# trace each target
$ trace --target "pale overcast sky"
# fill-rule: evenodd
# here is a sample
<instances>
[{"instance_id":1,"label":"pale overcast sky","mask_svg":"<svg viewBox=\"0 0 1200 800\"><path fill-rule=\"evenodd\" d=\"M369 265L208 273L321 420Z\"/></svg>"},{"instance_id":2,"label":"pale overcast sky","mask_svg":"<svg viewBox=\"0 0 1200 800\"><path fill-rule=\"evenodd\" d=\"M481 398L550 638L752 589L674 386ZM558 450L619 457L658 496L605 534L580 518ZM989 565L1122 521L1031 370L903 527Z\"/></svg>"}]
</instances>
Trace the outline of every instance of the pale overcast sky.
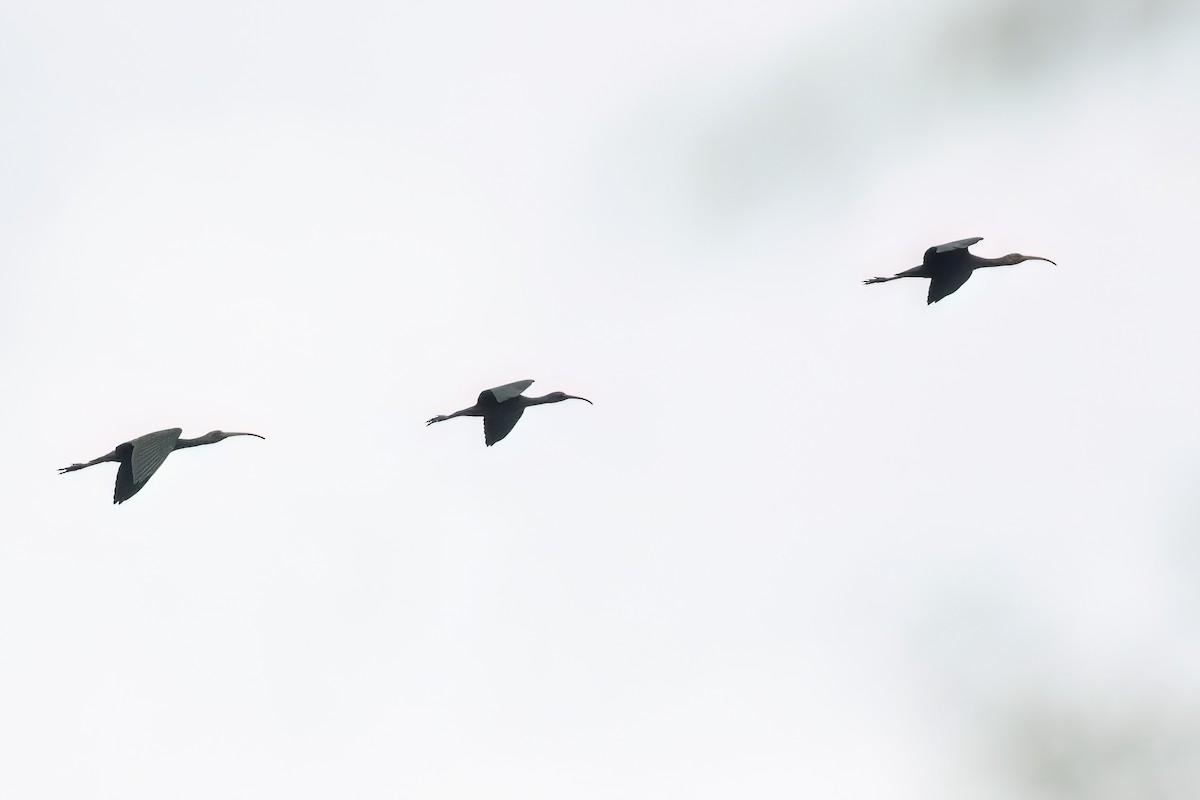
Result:
<instances>
[{"instance_id":1,"label":"pale overcast sky","mask_svg":"<svg viewBox=\"0 0 1200 800\"><path fill-rule=\"evenodd\" d=\"M6 379L0 547L0 796L6 800L263 798L1041 800L1193 800L1200 781L1200 370L1200 273L1191 239L1200 206L1200 17L1187 3L1020 0L884 2L159 3L155 2L0 4L0 366ZM177 425L190 437L218 428L264 434L174 454L136 498L113 507L114 464L59 477L55 468L97 457L135 436ZM860 284L918 264L926 246L977 235L982 256L1019 251L1056 260L982 272L941 304L925 306L926 281ZM522 379L594 400L531 409L507 440L486 449L479 420L423 421L471 404L481 389Z\"/></svg>"}]
</instances>

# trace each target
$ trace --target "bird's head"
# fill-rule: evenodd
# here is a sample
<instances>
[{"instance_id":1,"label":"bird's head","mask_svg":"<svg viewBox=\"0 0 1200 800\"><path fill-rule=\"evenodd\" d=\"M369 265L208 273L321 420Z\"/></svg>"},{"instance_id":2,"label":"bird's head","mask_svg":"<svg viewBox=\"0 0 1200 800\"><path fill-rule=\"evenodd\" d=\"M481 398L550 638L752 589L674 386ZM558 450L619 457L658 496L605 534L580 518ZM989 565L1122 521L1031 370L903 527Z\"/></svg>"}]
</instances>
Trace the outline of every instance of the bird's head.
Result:
<instances>
[{"instance_id":1,"label":"bird's head","mask_svg":"<svg viewBox=\"0 0 1200 800\"><path fill-rule=\"evenodd\" d=\"M560 391L550 393L547 397L547 402L559 402L570 399L575 399L582 400L591 404L593 402L585 398L571 395L570 395Z\"/></svg>"},{"instance_id":2,"label":"bird's head","mask_svg":"<svg viewBox=\"0 0 1200 800\"><path fill-rule=\"evenodd\" d=\"M254 436L264 440L266 438L254 433L238 432L226 432L217 430L207 433L204 438L209 439L214 442L222 441L224 439L236 436Z\"/></svg>"},{"instance_id":3,"label":"bird's head","mask_svg":"<svg viewBox=\"0 0 1200 800\"><path fill-rule=\"evenodd\" d=\"M1016 253L1013 253L1003 257L1003 260L1010 264L1015 264L1030 260L1038 260L1050 263L1055 266L1056 263L1047 258Z\"/></svg>"}]
</instances>

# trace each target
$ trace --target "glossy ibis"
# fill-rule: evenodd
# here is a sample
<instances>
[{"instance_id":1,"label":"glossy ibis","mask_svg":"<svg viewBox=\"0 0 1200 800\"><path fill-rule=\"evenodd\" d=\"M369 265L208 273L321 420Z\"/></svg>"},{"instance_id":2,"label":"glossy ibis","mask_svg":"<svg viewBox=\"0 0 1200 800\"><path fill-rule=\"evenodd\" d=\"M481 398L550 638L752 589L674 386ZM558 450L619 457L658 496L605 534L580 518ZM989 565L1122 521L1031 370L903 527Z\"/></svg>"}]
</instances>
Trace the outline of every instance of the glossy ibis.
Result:
<instances>
[{"instance_id":1,"label":"glossy ibis","mask_svg":"<svg viewBox=\"0 0 1200 800\"><path fill-rule=\"evenodd\" d=\"M461 416L483 417L485 442L488 447L505 438L514 427L527 407L573 399L583 400L591 404L591 400L558 392L554 392L541 397L527 397L521 394L535 381L525 380L482 391L475 405L448 415L435 417L427 421L427 425Z\"/></svg>"},{"instance_id":2,"label":"glossy ibis","mask_svg":"<svg viewBox=\"0 0 1200 800\"><path fill-rule=\"evenodd\" d=\"M981 236L931 247L926 251L921 265L899 273L891 277L875 277L864 281L864 284L880 283L907 277L927 278L931 280L926 304L932 304L955 292L968 280L975 269L981 268L1012 265L1029 260L1038 260L1056 263L1045 258L1014 253L992 259L977 256L967 251L970 246L982 240Z\"/></svg>"},{"instance_id":3,"label":"glossy ibis","mask_svg":"<svg viewBox=\"0 0 1200 800\"><path fill-rule=\"evenodd\" d=\"M212 431L199 438L187 439L180 438L182 431L179 427L147 434L119 445L110 453L83 464L77 463L58 471L63 474L107 462L119 462L114 492L114 504L122 503L140 491L173 450L215 443L234 436L255 436L261 439L265 438L257 434L232 432Z\"/></svg>"}]
</instances>

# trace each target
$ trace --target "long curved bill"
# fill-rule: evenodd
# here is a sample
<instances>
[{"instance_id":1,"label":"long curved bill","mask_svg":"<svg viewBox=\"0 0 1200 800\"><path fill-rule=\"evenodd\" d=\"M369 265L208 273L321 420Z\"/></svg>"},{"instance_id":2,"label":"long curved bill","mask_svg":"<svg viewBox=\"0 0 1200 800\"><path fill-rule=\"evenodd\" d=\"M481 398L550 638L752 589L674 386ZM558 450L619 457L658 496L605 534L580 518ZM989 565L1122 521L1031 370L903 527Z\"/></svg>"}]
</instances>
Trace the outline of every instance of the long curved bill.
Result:
<instances>
[{"instance_id":1,"label":"long curved bill","mask_svg":"<svg viewBox=\"0 0 1200 800\"><path fill-rule=\"evenodd\" d=\"M226 432L226 437L239 436L253 436L265 440L265 437L254 433L242 432Z\"/></svg>"},{"instance_id":2,"label":"long curved bill","mask_svg":"<svg viewBox=\"0 0 1200 800\"><path fill-rule=\"evenodd\" d=\"M567 394L564 396L568 399L579 399L594 405L594 403L586 398Z\"/></svg>"}]
</instances>

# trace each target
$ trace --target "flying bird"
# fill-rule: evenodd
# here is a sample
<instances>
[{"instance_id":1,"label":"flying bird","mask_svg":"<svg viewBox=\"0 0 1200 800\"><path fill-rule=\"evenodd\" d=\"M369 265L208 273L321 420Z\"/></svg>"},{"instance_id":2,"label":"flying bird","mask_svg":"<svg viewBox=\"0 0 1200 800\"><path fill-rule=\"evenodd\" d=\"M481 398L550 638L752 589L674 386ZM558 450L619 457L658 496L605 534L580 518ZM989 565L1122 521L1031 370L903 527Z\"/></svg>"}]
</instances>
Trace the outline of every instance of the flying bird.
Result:
<instances>
[{"instance_id":1,"label":"flying bird","mask_svg":"<svg viewBox=\"0 0 1200 800\"><path fill-rule=\"evenodd\" d=\"M144 435L119 445L110 453L83 464L77 463L59 470L59 475L107 462L119 462L114 492L113 504L120 504L139 492L172 451L184 448L210 444L235 436L254 436L261 439L266 438L252 433L213 431L193 440L180 438L182 430L177 427Z\"/></svg>"},{"instance_id":2,"label":"flying bird","mask_svg":"<svg viewBox=\"0 0 1200 800\"><path fill-rule=\"evenodd\" d=\"M1050 259L1013 253L992 259L977 256L967 251L970 246L982 240L981 236L931 247L925 252L922 264L889 277L876 277L865 280L864 284L880 283L907 277L927 278L931 280L926 304L935 303L956 291L968 280L974 270L980 268L1012 265L1029 260L1039 260L1054 264Z\"/></svg>"},{"instance_id":3,"label":"flying bird","mask_svg":"<svg viewBox=\"0 0 1200 800\"><path fill-rule=\"evenodd\" d=\"M579 399L592 404L586 398L569 395L562 392L554 392L541 397L527 397L521 394L533 384L534 380L525 380L482 391L475 405L448 415L435 417L426 421L427 425L461 416L483 417L485 442L489 447L506 437L514 427L527 407L549 403L555 403L570 399Z\"/></svg>"}]
</instances>

